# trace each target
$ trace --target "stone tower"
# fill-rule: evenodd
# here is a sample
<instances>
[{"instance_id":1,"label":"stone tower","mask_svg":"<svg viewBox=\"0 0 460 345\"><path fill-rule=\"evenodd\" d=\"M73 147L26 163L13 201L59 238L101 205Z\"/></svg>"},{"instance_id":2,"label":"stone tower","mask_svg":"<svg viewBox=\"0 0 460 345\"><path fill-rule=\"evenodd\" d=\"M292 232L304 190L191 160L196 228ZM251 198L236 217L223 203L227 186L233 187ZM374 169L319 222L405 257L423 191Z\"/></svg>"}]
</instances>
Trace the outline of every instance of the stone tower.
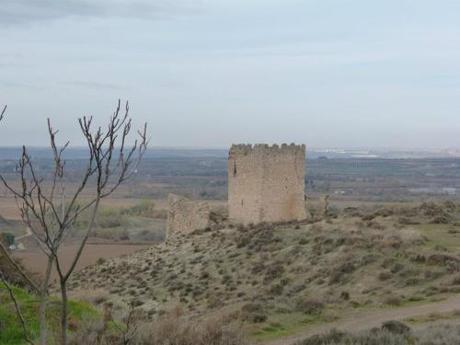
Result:
<instances>
[{"instance_id":1,"label":"stone tower","mask_svg":"<svg viewBox=\"0 0 460 345\"><path fill-rule=\"evenodd\" d=\"M304 194L305 158L305 145L284 144L280 146L276 145L256 144L258 145L233 145L229 151L228 164L228 200L229 218L233 221L245 224L265 222L277 222L306 219L306 214Z\"/></svg>"}]
</instances>

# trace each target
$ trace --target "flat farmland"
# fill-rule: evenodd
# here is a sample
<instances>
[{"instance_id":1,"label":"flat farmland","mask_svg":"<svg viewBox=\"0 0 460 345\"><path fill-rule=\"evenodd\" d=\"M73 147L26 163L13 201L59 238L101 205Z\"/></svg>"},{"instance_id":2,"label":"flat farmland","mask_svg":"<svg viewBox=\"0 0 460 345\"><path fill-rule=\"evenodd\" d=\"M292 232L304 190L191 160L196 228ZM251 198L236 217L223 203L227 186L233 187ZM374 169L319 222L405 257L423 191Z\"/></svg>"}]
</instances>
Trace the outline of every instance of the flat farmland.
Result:
<instances>
[{"instance_id":1,"label":"flat farmland","mask_svg":"<svg viewBox=\"0 0 460 345\"><path fill-rule=\"evenodd\" d=\"M150 247L150 244L138 244L122 243L118 244L112 243L89 243L85 247L81 257L76 267L76 271L80 270L86 267L94 264L100 259L108 259L133 253ZM37 248L16 252L14 257L18 258L27 269L36 274L43 276L46 266L46 256ZM74 244L68 244L62 247L61 252L61 256L64 260L63 265L65 269L69 269L72 260L78 248L76 243ZM57 279L57 273L54 268L52 275L53 280Z\"/></svg>"},{"instance_id":2,"label":"flat farmland","mask_svg":"<svg viewBox=\"0 0 460 345\"><path fill-rule=\"evenodd\" d=\"M1 196L0 199L0 214L3 218L11 220L20 220L20 214L17 207L16 203L13 197L5 196Z\"/></svg>"}]
</instances>

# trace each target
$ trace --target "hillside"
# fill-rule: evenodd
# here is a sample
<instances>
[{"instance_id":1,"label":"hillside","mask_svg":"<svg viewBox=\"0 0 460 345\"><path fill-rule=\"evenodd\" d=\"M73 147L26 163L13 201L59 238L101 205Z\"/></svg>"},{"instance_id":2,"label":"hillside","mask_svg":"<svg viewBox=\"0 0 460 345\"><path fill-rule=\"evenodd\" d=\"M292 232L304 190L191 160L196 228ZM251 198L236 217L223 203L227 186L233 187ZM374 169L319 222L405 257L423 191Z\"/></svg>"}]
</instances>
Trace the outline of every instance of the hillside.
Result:
<instances>
[{"instance_id":1,"label":"hillside","mask_svg":"<svg viewBox=\"0 0 460 345\"><path fill-rule=\"evenodd\" d=\"M237 227L197 232L191 235L178 237L135 254L102 262L77 273L70 284L74 295L81 295L83 291L91 290L94 295L101 291L99 301L110 300L116 304L132 304L146 310L153 316L179 305L192 315L228 314L243 321L254 337L266 339L292 333L310 324L340 319L351 310L394 307L440 300L460 291L460 207L450 202L441 204L427 203L418 205L366 208L347 208L326 219L279 225L264 224L247 228Z\"/></svg>"}]
</instances>

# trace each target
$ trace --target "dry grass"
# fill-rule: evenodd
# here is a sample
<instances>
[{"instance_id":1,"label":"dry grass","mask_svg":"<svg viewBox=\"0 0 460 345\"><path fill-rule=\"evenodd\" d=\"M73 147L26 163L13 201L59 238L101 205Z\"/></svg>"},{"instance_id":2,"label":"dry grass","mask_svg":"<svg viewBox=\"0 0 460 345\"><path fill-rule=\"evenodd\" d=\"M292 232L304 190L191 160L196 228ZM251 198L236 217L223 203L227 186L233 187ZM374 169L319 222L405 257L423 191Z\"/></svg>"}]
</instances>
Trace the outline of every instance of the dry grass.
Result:
<instances>
[{"instance_id":1,"label":"dry grass","mask_svg":"<svg viewBox=\"0 0 460 345\"><path fill-rule=\"evenodd\" d=\"M245 345L246 343L241 327L227 319L223 318L200 321L194 321L187 318L176 310L160 317L153 321L146 321L142 312L136 311L131 311L129 315L125 318L124 323L112 328L108 326L107 320L97 323L86 324L76 332L73 335L70 345L84 344L87 345L135 345Z\"/></svg>"},{"instance_id":2,"label":"dry grass","mask_svg":"<svg viewBox=\"0 0 460 345\"><path fill-rule=\"evenodd\" d=\"M390 345L458 345L460 342L460 326L447 324L443 325L433 325L420 330L413 331L406 325L397 321L391 321L383 324L381 328L372 329L372 330L355 334L341 331L333 330L326 334L313 336L297 343L296 345Z\"/></svg>"}]
</instances>

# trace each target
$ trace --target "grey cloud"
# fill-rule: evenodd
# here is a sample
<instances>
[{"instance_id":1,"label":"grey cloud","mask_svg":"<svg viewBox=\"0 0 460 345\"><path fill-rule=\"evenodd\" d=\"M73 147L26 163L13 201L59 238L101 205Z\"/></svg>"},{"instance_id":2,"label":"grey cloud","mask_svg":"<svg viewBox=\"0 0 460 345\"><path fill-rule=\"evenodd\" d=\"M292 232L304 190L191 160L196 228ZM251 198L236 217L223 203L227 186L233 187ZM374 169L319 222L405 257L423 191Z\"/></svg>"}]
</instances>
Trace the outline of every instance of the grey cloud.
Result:
<instances>
[{"instance_id":1,"label":"grey cloud","mask_svg":"<svg viewBox=\"0 0 460 345\"><path fill-rule=\"evenodd\" d=\"M197 3L190 0L158 0L154 2L145 0L132 1L126 0L38 0L32 1L28 0L3 0L0 9L0 25L8 25L51 20L74 16L79 17L126 17L150 19L154 19L167 18L173 15L189 13L196 11L198 7Z\"/></svg>"},{"instance_id":2,"label":"grey cloud","mask_svg":"<svg viewBox=\"0 0 460 345\"><path fill-rule=\"evenodd\" d=\"M10 88L22 88L33 89L37 89L40 87L29 83L18 82L14 81L2 80L0 82L0 86L2 86ZM2 67L2 64L0 64L0 67Z\"/></svg>"}]
</instances>

